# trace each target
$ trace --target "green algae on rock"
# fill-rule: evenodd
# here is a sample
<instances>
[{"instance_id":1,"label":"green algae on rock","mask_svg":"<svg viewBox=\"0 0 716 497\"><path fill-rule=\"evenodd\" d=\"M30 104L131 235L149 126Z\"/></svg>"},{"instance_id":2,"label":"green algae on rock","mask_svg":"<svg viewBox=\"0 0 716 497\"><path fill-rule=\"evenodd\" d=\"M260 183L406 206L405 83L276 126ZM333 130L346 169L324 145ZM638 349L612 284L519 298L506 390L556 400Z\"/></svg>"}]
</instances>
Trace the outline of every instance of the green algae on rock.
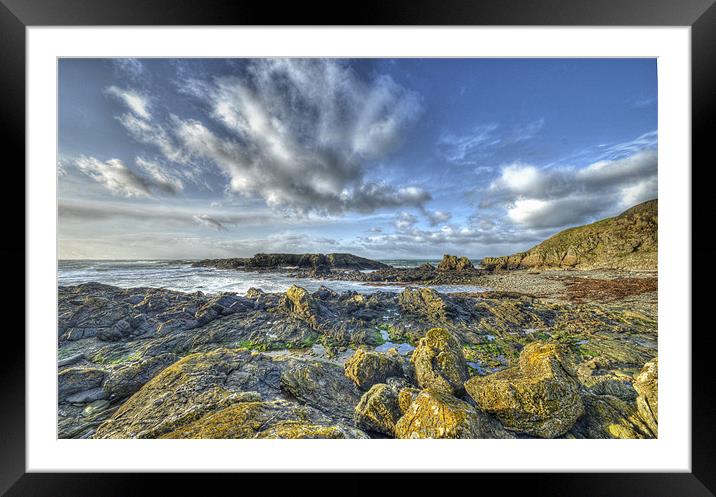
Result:
<instances>
[{"instance_id":1,"label":"green algae on rock","mask_svg":"<svg viewBox=\"0 0 716 497\"><path fill-rule=\"evenodd\" d=\"M567 432L584 412L584 407L579 393L579 386L571 366L559 344L534 342L524 348L519 359L519 365L484 377L473 377L465 385L466 390L475 401L480 409L495 414L507 429L546 438L554 438Z\"/></svg>"}]
</instances>

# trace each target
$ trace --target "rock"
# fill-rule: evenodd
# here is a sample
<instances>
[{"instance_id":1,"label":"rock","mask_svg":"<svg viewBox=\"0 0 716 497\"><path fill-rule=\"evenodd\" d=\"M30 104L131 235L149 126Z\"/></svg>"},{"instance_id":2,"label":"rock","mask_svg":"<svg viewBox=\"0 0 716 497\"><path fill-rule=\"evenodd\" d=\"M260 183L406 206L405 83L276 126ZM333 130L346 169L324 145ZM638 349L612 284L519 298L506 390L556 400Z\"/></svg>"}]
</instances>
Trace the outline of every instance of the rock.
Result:
<instances>
[{"instance_id":1,"label":"rock","mask_svg":"<svg viewBox=\"0 0 716 497\"><path fill-rule=\"evenodd\" d=\"M68 397L73 394L90 390L100 387L105 378L106 374L104 370L96 368L82 368L78 367L65 369L59 372L58 377L58 397L60 401L64 400Z\"/></svg>"},{"instance_id":2,"label":"rock","mask_svg":"<svg viewBox=\"0 0 716 497\"><path fill-rule=\"evenodd\" d=\"M331 421L310 408L283 400L257 401L239 403L208 414L193 422L161 436L161 438L226 439L266 438L367 438L363 432L339 425L332 425Z\"/></svg>"},{"instance_id":3,"label":"rock","mask_svg":"<svg viewBox=\"0 0 716 497\"><path fill-rule=\"evenodd\" d=\"M399 294L399 304L402 310L405 312L426 318L437 323L441 323L451 319L457 314L456 310L446 297L431 288L417 288L407 287L404 291Z\"/></svg>"},{"instance_id":4,"label":"rock","mask_svg":"<svg viewBox=\"0 0 716 497\"><path fill-rule=\"evenodd\" d=\"M449 439L462 438L510 438L509 434L500 427L499 423L485 414L480 412L471 405L444 392L432 390L423 390L412 403L405 414L397 422L395 428L395 437L404 439L417 438L445 438Z\"/></svg>"},{"instance_id":5,"label":"rock","mask_svg":"<svg viewBox=\"0 0 716 497\"><path fill-rule=\"evenodd\" d=\"M609 395L617 397L627 401L633 401L636 397L636 392L629 378L615 374L614 372L600 366L601 361L597 359L591 359L580 364L576 371L580 382L592 393L598 395Z\"/></svg>"},{"instance_id":6,"label":"rock","mask_svg":"<svg viewBox=\"0 0 716 497\"><path fill-rule=\"evenodd\" d=\"M295 267L307 269L329 269L359 270L389 268L388 265L368 259L345 253L313 254L288 254L274 253L270 254L260 253L250 258L216 259L209 259L195 262L191 265L198 267L215 267L225 269L271 269L278 270L290 267Z\"/></svg>"},{"instance_id":7,"label":"rock","mask_svg":"<svg viewBox=\"0 0 716 497\"><path fill-rule=\"evenodd\" d=\"M420 394L421 390L413 387L406 387L400 389L398 396L398 405L400 409L403 414L407 412L413 402L417 397Z\"/></svg>"},{"instance_id":8,"label":"rock","mask_svg":"<svg viewBox=\"0 0 716 497\"><path fill-rule=\"evenodd\" d=\"M459 257L451 255L445 254L440 262L437 267L437 271L456 271L473 270L475 269L473 265L470 260L466 257Z\"/></svg>"},{"instance_id":9,"label":"rock","mask_svg":"<svg viewBox=\"0 0 716 497\"><path fill-rule=\"evenodd\" d=\"M389 377L399 377L403 376L402 362L400 358L397 354L379 353L359 349L344 363L345 375L353 381L357 387L363 390L367 390L373 385L379 383L385 383Z\"/></svg>"},{"instance_id":10,"label":"rock","mask_svg":"<svg viewBox=\"0 0 716 497\"><path fill-rule=\"evenodd\" d=\"M73 355L61 360L58 360L58 367L62 367L74 364L81 361L85 358L85 354L86 353L83 352Z\"/></svg>"},{"instance_id":11,"label":"rock","mask_svg":"<svg viewBox=\"0 0 716 497\"><path fill-rule=\"evenodd\" d=\"M465 383L465 387L480 409L490 413L494 413L508 430L529 434L545 438L554 438L567 432L584 412L584 407L579 393L579 387L573 371L560 346L553 343L545 344L534 341L523 349L519 358L519 365L482 377L474 377Z\"/></svg>"},{"instance_id":12,"label":"rock","mask_svg":"<svg viewBox=\"0 0 716 497\"><path fill-rule=\"evenodd\" d=\"M459 341L444 328L433 328L421 339L412 354L410 361L415 368L416 379L421 388L429 388L452 394L461 395L464 391L464 383L468 378L467 365Z\"/></svg>"},{"instance_id":13,"label":"rock","mask_svg":"<svg viewBox=\"0 0 716 497\"><path fill-rule=\"evenodd\" d=\"M278 380L281 371L271 359L261 356L253 356L250 352L241 350L217 349L211 352L191 354L164 369L124 402L114 415L97 428L94 438L156 438L193 421L208 413L241 402L249 402L261 400L263 392L268 396L279 392ZM277 384L271 387L272 380Z\"/></svg>"},{"instance_id":14,"label":"rock","mask_svg":"<svg viewBox=\"0 0 716 497\"><path fill-rule=\"evenodd\" d=\"M360 398L360 393L354 384L344 375L341 367L327 362L301 362L295 361L282 373L280 381L282 389L308 405L332 416L353 422L353 408L358 402Z\"/></svg>"},{"instance_id":15,"label":"rock","mask_svg":"<svg viewBox=\"0 0 716 497\"><path fill-rule=\"evenodd\" d=\"M638 394L636 403L639 414L644 421L655 436L658 436L658 358L656 358L646 363L640 372L634 379L634 387Z\"/></svg>"},{"instance_id":16,"label":"rock","mask_svg":"<svg viewBox=\"0 0 716 497\"><path fill-rule=\"evenodd\" d=\"M331 289L323 285L321 285L317 291L313 293L313 297L322 300L326 300L338 298L339 294Z\"/></svg>"},{"instance_id":17,"label":"rock","mask_svg":"<svg viewBox=\"0 0 716 497\"><path fill-rule=\"evenodd\" d=\"M293 285L287 291L280 301L279 306L291 314L306 322L316 329L319 325L318 316L320 312L320 308L318 304L308 292L304 288Z\"/></svg>"},{"instance_id":18,"label":"rock","mask_svg":"<svg viewBox=\"0 0 716 497\"><path fill-rule=\"evenodd\" d=\"M105 399L107 396L105 392L102 387L98 387L92 389L83 391L67 396L65 400L72 403L90 403L99 400Z\"/></svg>"},{"instance_id":19,"label":"rock","mask_svg":"<svg viewBox=\"0 0 716 497\"><path fill-rule=\"evenodd\" d=\"M576 438L598 439L603 438L638 439L651 438L655 436L638 414L633 402L628 402L611 395L596 395L588 393L582 396L585 408L585 413L577 422L568 434Z\"/></svg>"},{"instance_id":20,"label":"rock","mask_svg":"<svg viewBox=\"0 0 716 497\"><path fill-rule=\"evenodd\" d=\"M140 361L131 363L111 372L109 376L104 383L103 387L107 397L112 399L127 397L135 392L162 370L177 360L176 354L166 353L156 356L150 357Z\"/></svg>"},{"instance_id":21,"label":"rock","mask_svg":"<svg viewBox=\"0 0 716 497\"><path fill-rule=\"evenodd\" d=\"M245 295L248 299L254 300L266 294L262 290L257 288L252 287L247 290L247 291Z\"/></svg>"},{"instance_id":22,"label":"rock","mask_svg":"<svg viewBox=\"0 0 716 497\"><path fill-rule=\"evenodd\" d=\"M103 400L97 400L90 403L83 408L82 415L84 417L89 417L108 408L110 406L110 402L106 400L102 399Z\"/></svg>"},{"instance_id":23,"label":"rock","mask_svg":"<svg viewBox=\"0 0 716 497\"><path fill-rule=\"evenodd\" d=\"M399 389L393 386L381 383L373 385L362 397L355 409L355 421L358 426L367 430L386 434L392 436L397 422L402 415L398 401Z\"/></svg>"}]
</instances>

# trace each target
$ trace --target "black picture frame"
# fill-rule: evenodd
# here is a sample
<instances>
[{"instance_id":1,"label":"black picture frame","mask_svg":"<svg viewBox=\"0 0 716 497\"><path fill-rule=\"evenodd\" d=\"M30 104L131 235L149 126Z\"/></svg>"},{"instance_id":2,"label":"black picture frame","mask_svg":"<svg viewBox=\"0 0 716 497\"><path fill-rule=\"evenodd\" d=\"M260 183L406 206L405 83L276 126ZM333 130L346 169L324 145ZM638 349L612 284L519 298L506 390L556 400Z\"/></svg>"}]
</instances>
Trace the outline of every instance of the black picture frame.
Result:
<instances>
[{"instance_id":1,"label":"black picture frame","mask_svg":"<svg viewBox=\"0 0 716 497\"><path fill-rule=\"evenodd\" d=\"M692 330L675 330L692 339L692 473L485 474L454 476L454 484L479 485L474 491L491 487L540 495L561 496L707 496L716 493L716 431L715 382L709 326L698 326L709 307L710 290L705 285L714 275L715 243L709 233L713 211L710 190L713 174L710 125L714 120L716 105L716 0L523 0L459 1L437 0L379 2L372 0L338 6L298 3L277 4L241 1L197 0L0 0L0 123L6 141L3 153L7 186L25 184L24 168L25 158L25 29L30 26L95 25L437 25L691 26L692 60L692 164L672 165L692 174L692 258L698 270L692 272ZM150 484L161 484L162 494L209 494L221 484L239 489L266 484L267 475L50 474L25 473L25 356L24 321L16 297L7 303L6 319L18 321L8 325L3 333L0 383L0 493L14 496L125 495L150 490ZM0 245L7 281L16 295L22 287L26 313L33 296L25 294L25 275L18 260L31 264L25 257L25 220L16 214L24 191L16 186L3 195L8 234ZM320 487L343 493L366 493L362 475L322 475ZM377 486L402 493L424 488L434 478L422 474L399 479L383 477ZM308 474L281 478L269 477L272 492L284 484L301 489ZM697 283L705 283L700 292Z\"/></svg>"}]
</instances>

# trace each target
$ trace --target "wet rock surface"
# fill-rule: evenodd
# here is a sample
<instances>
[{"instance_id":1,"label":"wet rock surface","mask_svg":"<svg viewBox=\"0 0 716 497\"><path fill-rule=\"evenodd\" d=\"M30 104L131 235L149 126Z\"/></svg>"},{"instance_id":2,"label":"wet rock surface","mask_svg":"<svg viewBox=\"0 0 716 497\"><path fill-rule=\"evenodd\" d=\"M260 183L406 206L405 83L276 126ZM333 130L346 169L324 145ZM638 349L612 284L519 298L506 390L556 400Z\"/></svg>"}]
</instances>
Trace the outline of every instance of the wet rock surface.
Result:
<instances>
[{"instance_id":1,"label":"wet rock surface","mask_svg":"<svg viewBox=\"0 0 716 497\"><path fill-rule=\"evenodd\" d=\"M572 437L576 438L655 437L657 432L657 327L655 307L634 305L650 294L595 300L588 295L579 301L569 300L560 274L513 274L488 276L504 286L492 291L445 294L414 286L400 292L338 293L328 283L312 294L297 286L284 293L267 293L255 288L245 295L188 293L152 288L120 288L93 283L58 288L58 430L60 438L227 438L353 438L372 437L437 438ZM440 270L428 265L415 271L445 276L460 273L472 280L483 273L469 268ZM532 282L543 282L551 289L546 297L528 293L523 286L541 288ZM589 278L617 278L621 275L601 276L589 272Z\"/></svg>"}]
</instances>

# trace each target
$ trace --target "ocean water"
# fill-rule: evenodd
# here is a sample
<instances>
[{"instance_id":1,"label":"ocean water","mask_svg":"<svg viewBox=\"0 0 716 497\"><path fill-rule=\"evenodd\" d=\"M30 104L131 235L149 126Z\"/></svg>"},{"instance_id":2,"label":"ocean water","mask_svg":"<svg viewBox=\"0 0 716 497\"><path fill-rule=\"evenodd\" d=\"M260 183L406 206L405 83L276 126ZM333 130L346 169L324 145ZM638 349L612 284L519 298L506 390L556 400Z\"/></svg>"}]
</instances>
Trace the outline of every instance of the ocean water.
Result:
<instances>
[{"instance_id":1,"label":"ocean water","mask_svg":"<svg viewBox=\"0 0 716 497\"><path fill-rule=\"evenodd\" d=\"M290 278L284 274L265 272L240 271L201 267L191 267L191 261L137 260L60 260L58 264L58 285L65 286L91 282L103 283L124 288L141 287L154 287L189 292L201 291L208 294L224 292L232 292L243 294L251 287L259 288L266 292L283 292L293 284L300 286L311 292L324 285L338 292L353 290L362 293L372 293L378 291L402 292L403 286L393 285L372 285L361 282ZM478 286L439 285L431 287L443 293L484 290ZM426 262L436 263L436 261L416 260L392 260L383 262L398 267L414 267Z\"/></svg>"}]
</instances>

